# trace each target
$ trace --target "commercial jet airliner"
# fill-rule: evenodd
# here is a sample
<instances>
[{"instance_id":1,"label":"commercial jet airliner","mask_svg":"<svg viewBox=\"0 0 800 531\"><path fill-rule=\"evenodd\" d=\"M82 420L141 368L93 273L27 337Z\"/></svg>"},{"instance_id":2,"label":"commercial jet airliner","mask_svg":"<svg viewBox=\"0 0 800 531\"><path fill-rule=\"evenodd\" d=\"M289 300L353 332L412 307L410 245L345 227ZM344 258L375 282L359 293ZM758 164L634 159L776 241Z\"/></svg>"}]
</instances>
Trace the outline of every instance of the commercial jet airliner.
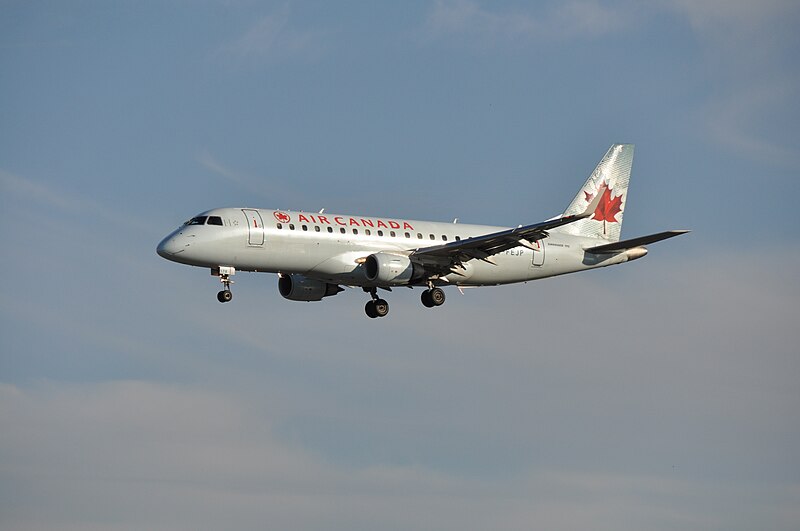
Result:
<instances>
[{"instance_id":1,"label":"commercial jet airliner","mask_svg":"<svg viewBox=\"0 0 800 531\"><path fill-rule=\"evenodd\" d=\"M174 262L208 268L221 281L223 288L216 296L221 303L232 300L231 277L238 271L277 273L279 294L292 301L319 301L344 290L341 286L360 287L371 296L364 309L370 318L387 316L390 305L378 295L378 289L390 291L395 287L423 287L421 301L426 308L441 306L445 301L444 286L471 287L517 283L628 262L645 256L648 245L689 231L673 230L619 241L634 151L633 144L612 145L562 215L542 222L510 228L454 223L429 222L381 217L302 212L249 208L223 208L210 210L193 217L162 240L156 249L159 255Z\"/></svg>"}]
</instances>

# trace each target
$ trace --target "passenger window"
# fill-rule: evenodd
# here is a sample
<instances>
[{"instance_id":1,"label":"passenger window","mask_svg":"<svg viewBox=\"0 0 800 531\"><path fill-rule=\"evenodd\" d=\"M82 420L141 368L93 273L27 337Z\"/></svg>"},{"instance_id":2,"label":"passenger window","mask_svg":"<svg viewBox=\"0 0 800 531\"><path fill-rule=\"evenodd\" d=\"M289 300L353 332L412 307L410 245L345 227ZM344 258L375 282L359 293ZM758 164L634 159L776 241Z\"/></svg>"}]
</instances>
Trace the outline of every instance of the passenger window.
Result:
<instances>
[{"instance_id":1,"label":"passenger window","mask_svg":"<svg viewBox=\"0 0 800 531\"><path fill-rule=\"evenodd\" d=\"M277 223L277 229L282 229L282 225L281 223Z\"/></svg>"},{"instance_id":2,"label":"passenger window","mask_svg":"<svg viewBox=\"0 0 800 531\"><path fill-rule=\"evenodd\" d=\"M344 234L346 233L346 229L345 228L341 228L340 231L343 235Z\"/></svg>"},{"instance_id":3,"label":"passenger window","mask_svg":"<svg viewBox=\"0 0 800 531\"><path fill-rule=\"evenodd\" d=\"M378 237L379 236L383 236L383 231L379 230L377 232Z\"/></svg>"},{"instance_id":4,"label":"passenger window","mask_svg":"<svg viewBox=\"0 0 800 531\"><path fill-rule=\"evenodd\" d=\"M371 231L369 229L365 229L365 235L369 236L370 234L371 236Z\"/></svg>"},{"instance_id":5,"label":"passenger window","mask_svg":"<svg viewBox=\"0 0 800 531\"><path fill-rule=\"evenodd\" d=\"M423 235L420 233L418 233L417 236L418 239L423 239Z\"/></svg>"},{"instance_id":6,"label":"passenger window","mask_svg":"<svg viewBox=\"0 0 800 531\"><path fill-rule=\"evenodd\" d=\"M353 234L356 235L358 234L358 230L357 229L353 229Z\"/></svg>"},{"instance_id":7,"label":"passenger window","mask_svg":"<svg viewBox=\"0 0 800 531\"><path fill-rule=\"evenodd\" d=\"M434 234L430 234L429 236L431 240L435 240L435 236Z\"/></svg>"},{"instance_id":8,"label":"passenger window","mask_svg":"<svg viewBox=\"0 0 800 531\"><path fill-rule=\"evenodd\" d=\"M405 234L405 238L410 238L410 235L407 231Z\"/></svg>"},{"instance_id":9,"label":"passenger window","mask_svg":"<svg viewBox=\"0 0 800 531\"><path fill-rule=\"evenodd\" d=\"M303 231L307 231L308 229L307 225L302 225L302 229Z\"/></svg>"},{"instance_id":10,"label":"passenger window","mask_svg":"<svg viewBox=\"0 0 800 531\"><path fill-rule=\"evenodd\" d=\"M442 235L442 239L443 241L447 241L447 239L448 239L446 235Z\"/></svg>"},{"instance_id":11,"label":"passenger window","mask_svg":"<svg viewBox=\"0 0 800 531\"><path fill-rule=\"evenodd\" d=\"M209 225L213 225L222 226L223 224L222 218L218 216L210 216L208 219L207 224Z\"/></svg>"},{"instance_id":12,"label":"passenger window","mask_svg":"<svg viewBox=\"0 0 800 531\"><path fill-rule=\"evenodd\" d=\"M316 226L314 227L316 232L320 232L320 230L321 230L319 226Z\"/></svg>"},{"instance_id":13,"label":"passenger window","mask_svg":"<svg viewBox=\"0 0 800 531\"><path fill-rule=\"evenodd\" d=\"M294 224L290 224L289 227L290 230L295 230L295 228Z\"/></svg>"},{"instance_id":14,"label":"passenger window","mask_svg":"<svg viewBox=\"0 0 800 531\"><path fill-rule=\"evenodd\" d=\"M397 234L393 231L390 231L390 235L391 237L395 237L396 235Z\"/></svg>"},{"instance_id":15,"label":"passenger window","mask_svg":"<svg viewBox=\"0 0 800 531\"><path fill-rule=\"evenodd\" d=\"M459 236L455 236L455 240L458 241L462 240L461 239L461 237Z\"/></svg>"},{"instance_id":16,"label":"passenger window","mask_svg":"<svg viewBox=\"0 0 800 531\"><path fill-rule=\"evenodd\" d=\"M333 233L333 228L329 226L328 228L327 226L327 230L329 233Z\"/></svg>"}]
</instances>

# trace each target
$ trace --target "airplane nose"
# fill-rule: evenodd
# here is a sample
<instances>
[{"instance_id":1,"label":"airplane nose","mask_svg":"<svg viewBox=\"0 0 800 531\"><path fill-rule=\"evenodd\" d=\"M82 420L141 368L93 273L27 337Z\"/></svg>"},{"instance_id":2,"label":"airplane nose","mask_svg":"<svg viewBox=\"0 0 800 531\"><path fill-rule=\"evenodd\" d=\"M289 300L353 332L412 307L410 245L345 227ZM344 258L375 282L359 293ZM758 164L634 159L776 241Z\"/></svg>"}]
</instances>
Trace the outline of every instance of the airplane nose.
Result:
<instances>
[{"instance_id":1,"label":"airplane nose","mask_svg":"<svg viewBox=\"0 0 800 531\"><path fill-rule=\"evenodd\" d=\"M181 245L174 236L168 236L159 243L157 247L157 253L164 258L169 259L180 252L185 249L185 246Z\"/></svg>"}]
</instances>

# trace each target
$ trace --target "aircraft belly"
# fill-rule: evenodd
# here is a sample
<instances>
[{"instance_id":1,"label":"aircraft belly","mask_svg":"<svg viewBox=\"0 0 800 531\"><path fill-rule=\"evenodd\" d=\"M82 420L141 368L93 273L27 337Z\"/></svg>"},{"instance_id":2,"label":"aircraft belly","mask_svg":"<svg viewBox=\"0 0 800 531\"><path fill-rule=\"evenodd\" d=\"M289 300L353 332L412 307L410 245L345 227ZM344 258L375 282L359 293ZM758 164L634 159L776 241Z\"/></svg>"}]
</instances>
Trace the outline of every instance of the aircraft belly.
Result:
<instances>
[{"instance_id":1,"label":"aircraft belly","mask_svg":"<svg viewBox=\"0 0 800 531\"><path fill-rule=\"evenodd\" d=\"M532 251L520 248L516 248L496 255L490 258L498 265L494 265L478 260L468 262L474 265L474 272L469 278L459 282L454 276L448 277L451 281L465 285L487 285L506 284L533 280L591 268L581 262L584 253L578 249L574 250L558 243L547 247L545 261L540 265L534 265Z\"/></svg>"},{"instance_id":2,"label":"aircraft belly","mask_svg":"<svg viewBox=\"0 0 800 531\"><path fill-rule=\"evenodd\" d=\"M496 265L475 259L468 262L472 267L472 274L461 283L454 274L448 277L452 282L468 285L489 285L504 284L523 281L530 277L531 265L531 251L524 252L519 249L513 249L508 253L502 253L492 256L491 259Z\"/></svg>"}]
</instances>

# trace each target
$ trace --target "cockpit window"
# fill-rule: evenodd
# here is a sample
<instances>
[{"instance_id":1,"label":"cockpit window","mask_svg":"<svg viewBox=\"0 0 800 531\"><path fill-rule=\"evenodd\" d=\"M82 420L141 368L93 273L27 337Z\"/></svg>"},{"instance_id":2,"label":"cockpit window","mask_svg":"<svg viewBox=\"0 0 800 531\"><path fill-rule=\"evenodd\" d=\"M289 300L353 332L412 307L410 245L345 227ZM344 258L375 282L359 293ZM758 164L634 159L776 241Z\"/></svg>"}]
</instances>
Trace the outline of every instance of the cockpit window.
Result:
<instances>
[{"instance_id":1,"label":"cockpit window","mask_svg":"<svg viewBox=\"0 0 800 531\"><path fill-rule=\"evenodd\" d=\"M186 221L186 225L201 225L205 224L207 217L205 216L199 216L193 218L187 222Z\"/></svg>"},{"instance_id":2,"label":"cockpit window","mask_svg":"<svg viewBox=\"0 0 800 531\"><path fill-rule=\"evenodd\" d=\"M221 217L217 216L209 216L207 222L208 225L217 225L222 226L223 224Z\"/></svg>"}]
</instances>

